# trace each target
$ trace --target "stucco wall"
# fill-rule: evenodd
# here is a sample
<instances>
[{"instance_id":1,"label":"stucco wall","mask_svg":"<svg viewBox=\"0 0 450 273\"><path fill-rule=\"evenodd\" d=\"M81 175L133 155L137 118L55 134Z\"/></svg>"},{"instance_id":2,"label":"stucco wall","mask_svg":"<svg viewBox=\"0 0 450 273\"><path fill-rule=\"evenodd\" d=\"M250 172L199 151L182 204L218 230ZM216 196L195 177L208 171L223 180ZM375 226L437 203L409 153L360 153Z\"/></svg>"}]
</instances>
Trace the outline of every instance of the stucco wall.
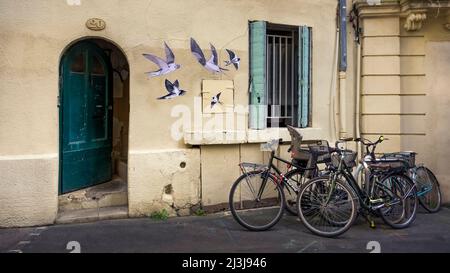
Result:
<instances>
[{"instance_id":1,"label":"stucco wall","mask_svg":"<svg viewBox=\"0 0 450 273\"><path fill-rule=\"evenodd\" d=\"M427 74L427 89L429 93L427 113L427 122L425 127L427 134L421 148L423 156L422 157L432 171L436 174L437 178L440 183L443 194L443 201L447 203L450 202L450 171L448 167L448 157L450 153L450 139L447 134L450 130L450 123L447 121L450 116L450 98L448 94L450 63L450 40L448 41L428 41L426 48L426 61L425 65ZM407 143L411 146L419 144L417 143Z\"/></svg>"},{"instance_id":2,"label":"stucco wall","mask_svg":"<svg viewBox=\"0 0 450 273\"><path fill-rule=\"evenodd\" d=\"M264 1L260 0L226 1L193 0L114 1L109 0L81 1L81 6L70 6L64 1L0 1L0 92L0 168L7 169L14 165L14 171L2 172L0 184L2 196L9 196L0 200L0 225L12 225L16 217L18 225L52 224L57 207L58 158L49 165L45 154L58 154L58 67L61 55L68 46L79 39L89 37L100 37L112 42L124 52L130 67L129 181L129 209L131 215L146 214L151 211L149 204L159 197L163 186L170 180L170 175L175 172L174 192L178 200L194 198L199 187L200 157L198 150L185 151L190 148L182 139L175 140L171 136L171 125L180 117L171 117L173 105L185 105L193 112L194 96L201 96L201 79L230 79L234 81L235 92L234 99L236 104L248 105L248 20L266 20L274 23L296 25L310 25L313 29L313 90L312 97L313 109L312 120L313 128L305 129L304 133L310 138L334 138L334 114L330 111L334 94L336 75L333 67L334 61L336 0ZM156 67L141 55L151 53L163 56L163 40L169 44L182 68L166 77L171 80L178 79L187 94L174 100L160 101L155 99L165 93L164 83L165 77L146 79L144 73ZM219 51L219 59L224 60L227 56L224 48L232 48L242 59L239 72L231 71L225 75L213 75L204 70L195 60L189 50L189 37L194 37L209 57L209 42L213 43ZM227 192L228 188L223 186L224 181L235 181L237 166L226 166L234 171L225 172L220 180L202 173L205 189L203 198L212 204L221 201L223 193L216 195L214 188ZM213 146L203 148L202 161L225 149L224 157L233 157L233 162L237 162L233 146L222 148ZM106 21L106 29L98 32L88 30L85 26L86 19L97 17ZM4 208L21 207L26 208L34 196L48 196L33 204L33 210L12 210L4 212ZM9 157L14 156L28 158L32 154L34 163L17 164ZM186 170L179 170L178 156L188 161ZM34 171L40 179L33 179L27 164L40 167ZM17 189L22 187L32 190L25 193ZM215 165L211 168L223 169L224 165Z\"/></svg>"},{"instance_id":3,"label":"stucco wall","mask_svg":"<svg viewBox=\"0 0 450 273\"><path fill-rule=\"evenodd\" d=\"M179 210L188 209L192 206L199 204L200 198L200 149L174 149L172 150L157 150L133 152L129 154L128 181L129 216L140 216L149 215L154 211L158 211L164 209L170 213L175 213Z\"/></svg>"},{"instance_id":4,"label":"stucco wall","mask_svg":"<svg viewBox=\"0 0 450 273\"><path fill-rule=\"evenodd\" d=\"M448 140L448 123L449 113L447 109L449 105L448 96L445 90L449 83L448 73L450 32L444 26L448 19L445 11L439 12L435 9L427 9L427 19L423 21L420 29L407 31L404 27L406 18L397 11L386 8L385 15L381 9L377 15L369 16L362 18L363 34L361 92L362 114L361 129L362 135L373 139L380 135L386 136L390 139L381 145L379 151L386 151L393 152L401 150L412 150L418 152L416 162L426 164L435 174L440 182L444 200L447 204L450 200L450 182L448 178L448 169L446 165L446 156L450 151Z\"/></svg>"},{"instance_id":5,"label":"stucco wall","mask_svg":"<svg viewBox=\"0 0 450 273\"><path fill-rule=\"evenodd\" d=\"M374 140L380 135L385 135L390 139L377 147L377 152L396 151L400 149L400 121L402 112L400 101L404 99L401 93L400 83L402 75L400 69L400 42L399 40L400 28L399 16L394 16L384 17L364 18L362 22L363 31L361 56L362 60L361 83L361 133L363 137Z\"/></svg>"},{"instance_id":6,"label":"stucco wall","mask_svg":"<svg viewBox=\"0 0 450 273\"><path fill-rule=\"evenodd\" d=\"M418 157L419 162L423 162L427 166L435 173L440 183L443 196L443 202L450 203L450 183L447 159L450 149L448 120L450 116L449 108L450 104L448 90L450 79L449 75L450 67L450 31L444 28L444 24L448 22L445 13L438 15L435 11L428 14L429 19L425 21L421 30L416 33L417 37L407 40L404 47L408 47L410 52L414 51L418 53L414 61L410 61L410 69L416 70L420 75L403 83L414 89L422 88L424 95L423 99L419 102L425 115L420 117L416 122L406 122L401 125L405 127L410 127L413 132L419 132L424 134L402 137L402 149L407 150L417 150L419 154Z\"/></svg>"},{"instance_id":7,"label":"stucco wall","mask_svg":"<svg viewBox=\"0 0 450 273\"><path fill-rule=\"evenodd\" d=\"M39 155L33 156L0 156L0 227L7 226L17 226L40 225L48 224L53 222L57 213L57 202L58 162L56 154Z\"/></svg>"}]
</instances>

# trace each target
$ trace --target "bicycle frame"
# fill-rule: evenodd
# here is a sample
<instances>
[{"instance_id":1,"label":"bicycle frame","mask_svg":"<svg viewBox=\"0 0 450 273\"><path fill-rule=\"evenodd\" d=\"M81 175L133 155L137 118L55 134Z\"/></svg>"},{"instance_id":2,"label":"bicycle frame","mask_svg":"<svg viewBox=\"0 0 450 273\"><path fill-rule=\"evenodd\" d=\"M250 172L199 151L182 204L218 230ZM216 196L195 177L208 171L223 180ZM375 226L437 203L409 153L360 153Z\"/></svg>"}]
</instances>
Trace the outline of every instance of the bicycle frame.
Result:
<instances>
[{"instance_id":1,"label":"bicycle frame","mask_svg":"<svg viewBox=\"0 0 450 273\"><path fill-rule=\"evenodd\" d=\"M288 161L276 155L275 156L275 151L271 151L271 153L269 161L267 165L267 170L263 171L265 172L261 186L258 192L257 199L259 201L264 190L268 179L269 175L273 175L276 179L276 183L280 183L281 186L286 185L295 191L289 183L286 183L286 180L283 174L273 163L274 159L277 160L304 171L313 170L317 167L306 168L298 165L290 161ZM271 173L272 168L276 172L276 176Z\"/></svg>"},{"instance_id":2,"label":"bicycle frame","mask_svg":"<svg viewBox=\"0 0 450 273\"><path fill-rule=\"evenodd\" d=\"M426 188L423 190L418 188L417 185L417 169L421 167L424 167L423 164L421 164L414 166L415 167L409 169L408 175L413 181L417 188L417 193L415 194L419 197L428 193L433 190L431 189L433 188ZM429 180L430 179L429 175L427 172L426 174ZM409 176L409 172L411 173Z\"/></svg>"},{"instance_id":3,"label":"bicycle frame","mask_svg":"<svg viewBox=\"0 0 450 273\"><path fill-rule=\"evenodd\" d=\"M424 164L419 164L411 168L405 169L404 170L404 174L408 176L414 183L417 190L417 191L416 195L419 197L426 194L432 190L432 188L427 188L423 190L418 188L417 185L417 169L424 166L422 165ZM356 168L355 172L353 173L353 177L356 181L357 180L360 173L364 170L370 169L364 161L365 160L364 158ZM366 192L370 189L366 188ZM366 184L366 187L368 187L368 184ZM397 171L395 171L399 173L401 172ZM426 175L428 176L428 172Z\"/></svg>"},{"instance_id":4,"label":"bicycle frame","mask_svg":"<svg viewBox=\"0 0 450 273\"><path fill-rule=\"evenodd\" d=\"M371 202L376 201L371 199L371 195L373 194L373 189L375 184L377 184L377 186L382 188L391 194L395 196L391 189L382 184L375 180L373 186L372 184L371 191L364 191L358 184L355 178L348 168L343 165L343 160L342 158L337 169L330 178L333 180L331 186L334 188L335 183L334 182L337 177L341 174L345 179L345 180L354 191L360 202L359 203L365 210L372 211L381 208L379 205L374 207L371 206ZM394 169L382 173L382 175L379 181L383 181L385 179L389 176L396 173L402 173L404 172ZM406 193L404 199L407 197L415 186L410 189L408 193ZM330 198L332 191L330 191L328 198ZM392 203L388 205L393 205Z\"/></svg>"}]
</instances>

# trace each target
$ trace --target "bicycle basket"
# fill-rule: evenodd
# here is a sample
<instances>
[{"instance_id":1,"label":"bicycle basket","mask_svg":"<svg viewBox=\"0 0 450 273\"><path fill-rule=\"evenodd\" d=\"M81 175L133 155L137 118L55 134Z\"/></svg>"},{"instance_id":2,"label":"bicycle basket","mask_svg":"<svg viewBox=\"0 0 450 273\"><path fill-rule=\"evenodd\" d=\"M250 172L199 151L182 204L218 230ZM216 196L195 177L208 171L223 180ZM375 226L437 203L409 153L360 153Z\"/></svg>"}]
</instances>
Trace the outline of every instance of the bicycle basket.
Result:
<instances>
[{"instance_id":1,"label":"bicycle basket","mask_svg":"<svg viewBox=\"0 0 450 273\"><path fill-rule=\"evenodd\" d=\"M309 149L310 153L311 151L312 156L316 158L316 162L317 164L322 163L327 163L331 162L331 156L328 141L324 140L320 140L316 142L316 143L308 145Z\"/></svg>"},{"instance_id":2,"label":"bicycle basket","mask_svg":"<svg viewBox=\"0 0 450 273\"><path fill-rule=\"evenodd\" d=\"M357 156L357 152L356 152L349 150L345 150L344 153L344 161L347 167L352 168L356 166L357 165L356 160Z\"/></svg>"},{"instance_id":3,"label":"bicycle basket","mask_svg":"<svg viewBox=\"0 0 450 273\"><path fill-rule=\"evenodd\" d=\"M357 152L356 152L349 150L342 150L338 153L342 153L344 154L344 158L343 159L346 167L348 168L352 168L356 166L357 165L356 160L357 156ZM341 159L341 155L337 153L334 153L332 157L332 165L337 168Z\"/></svg>"},{"instance_id":4,"label":"bicycle basket","mask_svg":"<svg viewBox=\"0 0 450 273\"><path fill-rule=\"evenodd\" d=\"M417 153L416 153L412 151L402 151L404 152L387 153L383 155L380 159L382 161L402 161L406 167L411 168L415 167L415 157Z\"/></svg>"}]
</instances>

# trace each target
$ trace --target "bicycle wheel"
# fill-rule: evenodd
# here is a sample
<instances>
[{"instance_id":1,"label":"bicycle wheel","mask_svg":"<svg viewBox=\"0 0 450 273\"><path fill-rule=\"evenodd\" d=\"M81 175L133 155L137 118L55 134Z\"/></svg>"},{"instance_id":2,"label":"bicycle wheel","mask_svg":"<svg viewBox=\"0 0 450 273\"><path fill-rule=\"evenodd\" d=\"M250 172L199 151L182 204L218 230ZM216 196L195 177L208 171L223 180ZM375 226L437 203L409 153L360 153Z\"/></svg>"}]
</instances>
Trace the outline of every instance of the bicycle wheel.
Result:
<instances>
[{"instance_id":1,"label":"bicycle wheel","mask_svg":"<svg viewBox=\"0 0 450 273\"><path fill-rule=\"evenodd\" d=\"M422 166L417 168L415 180L417 189L417 193L421 206L431 213L434 213L440 210L441 204L441 194L439 185L438 181L432 171L427 168Z\"/></svg>"},{"instance_id":2,"label":"bicycle wheel","mask_svg":"<svg viewBox=\"0 0 450 273\"><path fill-rule=\"evenodd\" d=\"M285 208L287 212L293 215L298 215L297 207L296 202L297 204L297 195L302 183L304 171L300 169L294 169L285 174L285 178L287 182L290 185L283 184L283 186L282 186L285 198Z\"/></svg>"},{"instance_id":3,"label":"bicycle wheel","mask_svg":"<svg viewBox=\"0 0 450 273\"><path fill-rule=\"evenodd\" d=\"M382 199L384 203L384 206L378 210L383 221L390 226L397 229L408 227L413 221L416 215L418 199L416 193L415 185L410 178L402 174L392 174L385 178L381 181L376 183L376 188L375 190L377 197Z\"/></svg>"},{"instance_id":4,"label":"bicycle wheel","mask_svg":"<svg viewBox=\"0 0 450 273\"><path fill-rule=\"evenodd\" d=\"M357 205L355 201L357 198L352 189L345 182L340 179L336 179L333 188L329 176L322 176L310 180L303 185L298 195L297 206L300 218L307 228L315 234L326 237L334 237L339 235L348 230L354 221L357 215Z\"/></svg>"},{"instance_id":5,"label":"bicycle wheel","mask_svg":"<svg viewBox=\"0 0 450 273\"><path fill-rule=\"evenodd\" d=\"M261 231L269 229L277 223L281 218L283 214L285 200L283 191L279 185L270 174L264 186L262 182L265 175L267 175L267 171L254 171L242 175L236 180L232 186L229 197L229 206L234 219L241 225L246 228L253 231Z\"/></svg>"}]
</instances>

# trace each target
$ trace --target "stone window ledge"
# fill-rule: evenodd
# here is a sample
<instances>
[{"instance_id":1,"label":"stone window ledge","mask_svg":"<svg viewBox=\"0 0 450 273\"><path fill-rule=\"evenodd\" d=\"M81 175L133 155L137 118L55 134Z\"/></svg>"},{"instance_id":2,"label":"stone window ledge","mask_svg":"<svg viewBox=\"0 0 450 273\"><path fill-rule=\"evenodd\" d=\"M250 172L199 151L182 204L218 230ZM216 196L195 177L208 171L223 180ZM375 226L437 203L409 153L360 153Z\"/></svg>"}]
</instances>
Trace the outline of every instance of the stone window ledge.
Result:
<instances>
[{"instance_id":1,"label":"stone window ledge","mask_svg":"<svg viewBox=\"0 0 450 273\"><path fill-rule=\"evenodd\" d=\"M290 141L290 137L287 128L269 128L262 130L258 130L250 129L246 131L190 131L184 132L184 143L190 145L206 145L229 144L259 143L263 143L275 139L281 138L285 141ZM303 128L299 130L305 140L312 139L329 139L330 136L321 128Z\"/></svg>"}]
</instances>

